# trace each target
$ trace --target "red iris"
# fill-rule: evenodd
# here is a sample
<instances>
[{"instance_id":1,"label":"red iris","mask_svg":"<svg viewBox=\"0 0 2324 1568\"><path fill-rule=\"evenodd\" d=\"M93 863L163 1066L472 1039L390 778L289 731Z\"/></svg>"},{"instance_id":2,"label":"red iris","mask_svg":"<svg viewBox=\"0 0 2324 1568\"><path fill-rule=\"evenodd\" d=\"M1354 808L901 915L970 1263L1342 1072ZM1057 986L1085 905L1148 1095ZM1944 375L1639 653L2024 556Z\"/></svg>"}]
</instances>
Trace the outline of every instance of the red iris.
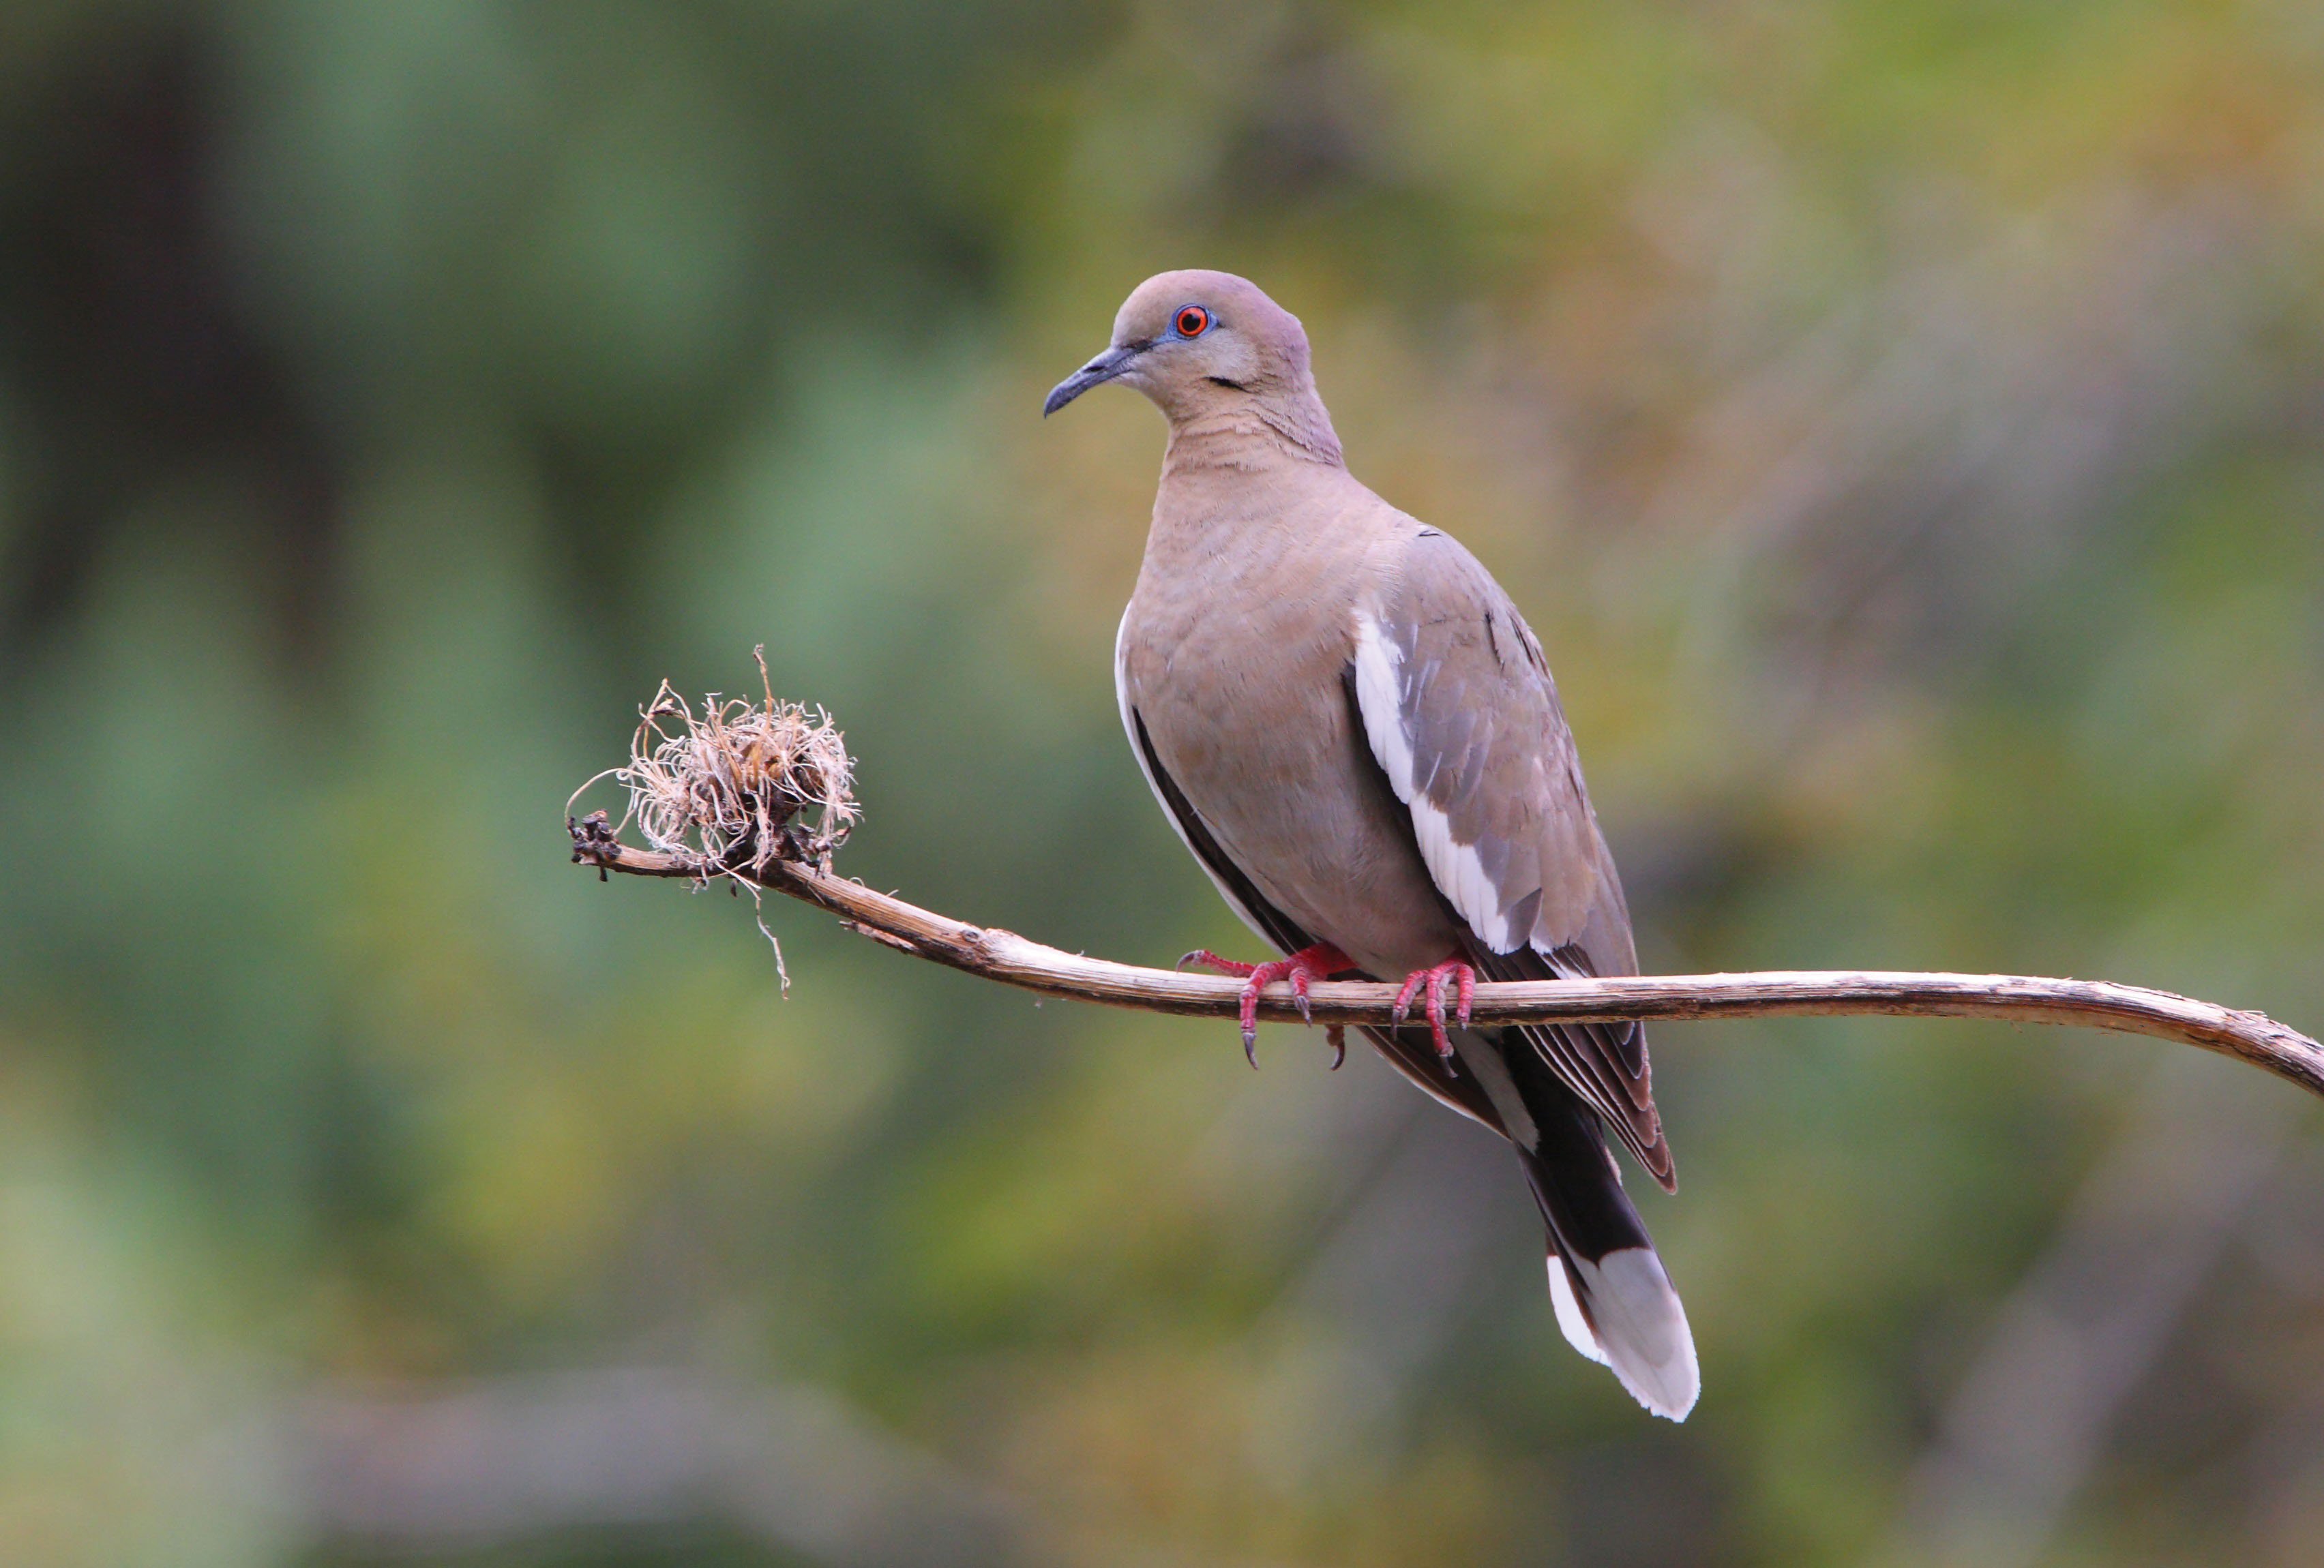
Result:
<instances>
[{"instance_id":1,"label":"red iris","mask_svg":"<svg viewBox=\"0 0 2324 1568\"><path fill-rule=\"evenodd\" d=\"M1175 322L1176 329L1181 337L1190 338L1200 336L1210 326L1211 318L1206 309L1197 305L1189 305L1182 308L1176 315Z\"/></svg>"}]
</instances>

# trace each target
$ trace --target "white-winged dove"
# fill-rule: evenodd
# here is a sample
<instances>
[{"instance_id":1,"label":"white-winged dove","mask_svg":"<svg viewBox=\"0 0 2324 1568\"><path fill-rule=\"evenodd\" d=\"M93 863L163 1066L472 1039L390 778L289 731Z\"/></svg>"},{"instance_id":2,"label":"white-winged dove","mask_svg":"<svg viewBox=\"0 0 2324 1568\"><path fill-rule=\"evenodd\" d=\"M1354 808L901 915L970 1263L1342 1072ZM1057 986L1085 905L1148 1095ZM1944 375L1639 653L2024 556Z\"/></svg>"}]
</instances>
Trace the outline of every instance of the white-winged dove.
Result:
<instances>
[{"instance_id":1,"label":"white-winged dove","mask_svg":"<svg viewBox=\"0 0 2324 1568\"><path fill-rule=\"evenodd\" d=\"M1142 771L1180 835L1237 915L1285 957L1259 966L1188 955L1249 978L1242 1017L1247 1050L1259 986L1338 976L1402 977L1406 1000L1423 992L1428 1025L1365 1031L1390 1063L1428 1093L1502 1135L1517 1151L1548 1230L1550 1289L1562 1330L1654 1413L1682 1420L1697 1399L1699 1374L1684 1312L1605 1147L1607 1127L1665 1188L1675 1190L1637 1024L1469 1028L1466 996L1476 977L1506 980L1636 973L1628 915L1539 642L1497 582L1458 541L1391 507L1350 475L1312 376L1301 324L1245 279L1187 270L1148 279L1120 309L1110 346L1048 394L1045 414L1108 380L1136 387L1163 410L1170 430L1144 562L1117 639L1116 679L1122 719Z\"/></svg>"}]
</instances>

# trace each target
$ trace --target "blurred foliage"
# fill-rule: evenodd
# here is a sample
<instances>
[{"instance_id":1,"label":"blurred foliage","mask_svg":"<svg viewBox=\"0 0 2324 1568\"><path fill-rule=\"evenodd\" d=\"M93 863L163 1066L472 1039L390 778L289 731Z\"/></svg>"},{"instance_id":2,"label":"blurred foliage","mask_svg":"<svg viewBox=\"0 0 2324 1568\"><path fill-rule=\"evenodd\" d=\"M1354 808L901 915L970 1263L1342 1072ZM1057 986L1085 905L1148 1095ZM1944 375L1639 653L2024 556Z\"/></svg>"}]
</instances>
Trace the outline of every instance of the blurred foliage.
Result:
<instances>
[{"instance_id":1,"label":"blurred foliage","mask_svg":"<svg viewBox=\"0 0 2324 1568\"><path fill-rule=\"evenodd\" d=\"M1159 451L1152 410L1111 393L1044 426L1039 394L1099 343L1128 288L1168 265L1242 271L1300 314L1357 473L1475 548L1526 606L1557 669L1655 971L1858 965L2104 974L2324 1021L2324 21L2296 0L1807 0L1775 5L632 2L14 0L0 14L0 1552L25 1564L366 1563L376 1549L302 1491L301 1399L643 1362L829 1394L862 1423L1015 1508L1035 1558L1097 1563L1807 1563L1922 1561L1915 1490L2001 1304L2066 1230L2084 1176L2136 1120L2160 1047L1970 1025L1807 1021L1660 1029L1658 1083L1685 1190L1646 1210L1691 1309L1707 1393L1684 1427L1649 1422L1555 1334L1517 1173L1363 1059L1332 1077L1309 1037L1272 1030L1253 1078L1226 1028L1049 1006L900 960L790 908L768 911L796 981L787 1001L746 908L659 886L600 887L564 862L558 803L621 749L654 684L743 691L761 641L783 694L828 705L856 748L867 817L844 867L933 906L1131 960L1247 942L1148 802L1117 730L1108 663ZM2324 1509L2324 1157L2306 1118L2099 1427L2062 1513L2020 1532L2056 1563L2312 1563ZM420 1544L449 1563L790 1561L709 1517Z\"/></svg>"}]
</instances>

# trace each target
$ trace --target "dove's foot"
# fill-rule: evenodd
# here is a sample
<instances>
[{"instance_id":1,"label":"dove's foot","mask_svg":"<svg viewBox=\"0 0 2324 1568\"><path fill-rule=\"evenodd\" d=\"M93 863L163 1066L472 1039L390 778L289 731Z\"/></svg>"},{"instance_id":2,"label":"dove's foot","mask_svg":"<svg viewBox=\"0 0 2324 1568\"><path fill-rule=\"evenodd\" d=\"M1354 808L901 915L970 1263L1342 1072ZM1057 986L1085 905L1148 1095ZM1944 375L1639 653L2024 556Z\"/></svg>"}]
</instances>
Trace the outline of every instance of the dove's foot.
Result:
<instances>
[{"instance_id":1,"label":"dove's foot","mask_svg":"<svg viewBox=\"0 0 2324 1568\"><path fill-rule=\"evenodd\" d=\"M1358 968L1347 955L1330 944L1318 943L1284 958L1254 965L1223 958L1206 949L1189 952L1179 960L1180 968L1193 963L1225 973L1247 978L1240 997L1239 1019L1247 1056L1254 1067L1258 1001L1262 986L1280 981L1287 981L1303 1019L1308 1018L1308 992L1311 982ZM1336 1025L1326 1035L1338 1054L1334 1067L1344 1058L1344 1034Z\"/></svg>"},{"instance_id":2,"label":"dove's foot","mask_svg":"<svg viewBox=\"0 0 2324 1568\"><path fill-rule=\"evenodd\" d=\"M1425 991L1425 1007L1434 1045L1441 1058L1450 1062L1454 1052L1446 1029L1443 992L1448 980L1456 984L1455 1020L1465 1028L1469 1024L1476 977L1474 969L1456 955L1432 966L1413 971L1405 977L1394 1003L1394 1016L1401 1024L1416 993Z\"/></svg>"}]
</instances>

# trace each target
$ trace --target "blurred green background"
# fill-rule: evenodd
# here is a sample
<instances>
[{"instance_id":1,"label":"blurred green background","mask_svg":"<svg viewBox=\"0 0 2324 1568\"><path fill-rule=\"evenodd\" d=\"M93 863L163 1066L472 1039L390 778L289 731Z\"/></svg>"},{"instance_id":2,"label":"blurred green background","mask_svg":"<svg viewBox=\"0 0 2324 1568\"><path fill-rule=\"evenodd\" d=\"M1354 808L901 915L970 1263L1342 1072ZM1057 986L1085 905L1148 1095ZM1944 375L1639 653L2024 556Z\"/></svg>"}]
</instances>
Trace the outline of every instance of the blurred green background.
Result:
<instances>
[{"instance_id":1,"label":"blurred green background","mask_svg":"<svg viewBox=\"0 0 2324 1568\"><path fill-rule=\"evenodd\" d=\"M763 641L779 693L829 705L857 752L866 819L841 867L941 909L1131 961L1250 947L1152 807L1117 727L1109 663L1161 447L1153 410L1111 392L1043 425L1040 394L1102 342L1120 296L1166 266L1242 271L1303 317L1353 469L1394 502L1462 537L1508 584L1548 646L1655 971L1859 965L2104 974L2324 1023L2324 15L2308 0L1811 0L1770 4L1077 4L1071 0L9 1L0 28L0 1559L13 1564L2295 1564L2324 1562L2324 1139L2294 1090L2151 1041L1931 1021L1778 1021L1657 1028L1657 1081L1683 1191L1641 1198L1697 1331L1706 1393L1683 1427L1649 1420L1554 1331L1529 1201L1489 1138L1301 1030L1267 1029L1254 1076L1228 1028L1033 1001L900 958L790 905L768 911L796 981L786 1001L745 904L570 867L559 816L572 786L617 760L654 684L745 692Z\"/></svg>"}]
</instances>

